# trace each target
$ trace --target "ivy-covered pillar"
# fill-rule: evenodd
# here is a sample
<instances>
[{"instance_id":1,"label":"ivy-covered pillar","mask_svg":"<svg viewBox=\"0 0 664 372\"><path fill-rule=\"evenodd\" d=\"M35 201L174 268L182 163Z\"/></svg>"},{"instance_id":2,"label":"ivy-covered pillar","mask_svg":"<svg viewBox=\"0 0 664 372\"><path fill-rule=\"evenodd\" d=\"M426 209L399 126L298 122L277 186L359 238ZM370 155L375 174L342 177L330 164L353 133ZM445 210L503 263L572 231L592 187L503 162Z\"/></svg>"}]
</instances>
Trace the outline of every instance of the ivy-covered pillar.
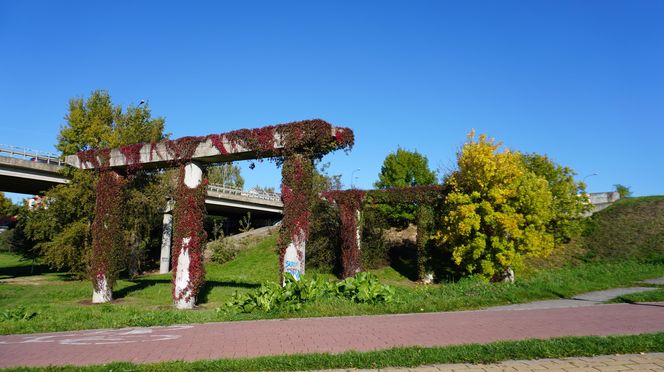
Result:
<instances>
[{"instance_id":1,"label":"ivy-covered pillar","mask_svg":"<svg viewBox=\"0 0 664 372\"><path fill-rule=\"evenodd\" d=\"M203 226L203 219L205 215L205 200L207 181L203 176L203 170L199 165L193 162L189 162L180 167L174 211L174 228L172 261L173 279L172 296L177 309L192 309L195 305L197 295L204 282L205 273L203 263L203 251L207 236Z\"/></svg>"},{"instance_id":2,"label":"ivy-covered pillar","mask_svg":"<svg viewBox=\"0 0 664 372\"><path fill-rule=\"evenodd\" d=\"M352 277L359 272L363 271L360 248L361 248L361 209L365 193L359 190L348 190L339 194L336 199L339 209L342 234L341 260L342 266L342 278Z\"/></svg>"},{"instance_id":3,"label":"ivy-covered pillar","mask_svg":"<svg viewBox=\"0 0 664 372\"><path fill-rule=\"evenodd\" d=\"M278 244L279 248L280 273L282 285L284 281L284 273L290 273L297 281L305 272L306 244L309 232L309 222L312 187L313 165L312 160L301 154L296 153L285 157L282 166L282 185L283 217Z\"/></svg>"},{"instance_id":4,"label":"ivy-covered pillar","mask_svg":"<svg viewBox=\"0 0 664 372\"><path fill-rule=\"evenodd\" d=\"M162 233L162 239L160 259L160 274L168 273L170 269L171 253L172 238L173 226L173 217L172 213L173 209L173 201L169 200L166 204L163 214Z\"/></svg>"},{"instance_id":5,"label":"ivy-covered pillar","mask_svg":"<svg viewBox=\"0 0 664 372\"><path fill-rule=\"evenodd\" d=\"M92 254L90 260L90 274L93 286L92 303L104 303L112 301L112 290L122 266L125 248L122 227L124 208L123 186L125 182L125 178L114 170L102 170L96 183L96 196L95 215L92 225Z\"/></svg>"},{"instance_id":6,"label":"ivy-covered pillar","mask_svg":"<svg viewBox=\"0 0 664 372\"><path fill-rule=\"evenodd\" d=\"M433 276L429 262L427 260L428 256L426 250L433 221L433 208L425 203L420 202L417 208L416 213L417 235L416 239L417 255L417 266L418 278L425 283L433 283Z\"/></svg>"}]
</instances>

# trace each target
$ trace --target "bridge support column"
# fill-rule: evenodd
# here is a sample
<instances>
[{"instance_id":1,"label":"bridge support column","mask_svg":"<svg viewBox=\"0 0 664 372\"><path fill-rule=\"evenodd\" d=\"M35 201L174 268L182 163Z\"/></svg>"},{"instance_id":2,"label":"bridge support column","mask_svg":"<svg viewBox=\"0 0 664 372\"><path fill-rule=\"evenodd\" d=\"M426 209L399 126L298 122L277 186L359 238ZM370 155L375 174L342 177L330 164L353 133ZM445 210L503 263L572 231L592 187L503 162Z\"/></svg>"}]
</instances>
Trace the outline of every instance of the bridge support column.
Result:
<instances>
[{"instance_id":1,"label":"bridge support column","mask_svg":"<svg viewBox=\"0 0 664 372\"><path fill-rule=\"evenodd\" d=\"M282 168L282 181L283 219L279 237L280 269L282 286L285 282L284 273L289 273L297 280L305 273L306 245L309 232L309 221L312 187L313 164L312 160L300 154L294 154L285 158Z\"/></svg>"},{"instance_id":2,"label":"bridge support column","mask_svg":"<svg viewBox=\"0 0 664 372\"><path fill-rule=\"evenodd\" d=\"M173 206L173 201L169 200L166 205L163 216L163 223L161 251L160 264L160 274L168 273L170 269L171 251L171 244L173 228L173 218L172 214Z\"/></svg>"},{"instance_id":3,"label":"bridge support column","mask_svg":"<svg viewBox=\"0 0 664 372\"><path fill-rule=\"evenodd\" d=\"M181 167L174 210L174 242L172 262L173 266L173 297L176 308L181 309L192 309L195 305L197 295L204 281L203 252L206 241L206 234L203 227L203 219L205 215L205 197L207 181L203 177L203 170L198 164L191 162Z\"/></svg>"},{"instance_id":4,"label":"bridge support column","mask_svg":"<svg viewBox=\"0 0 664 372\"><path fill-rule=\"evenodd\" d=\"M105 170L100 173L96 188L96 197L95 216L92 226L92 253L90 265L90 271L93 289L92 303L104 303L112 301L112 290L124 260L124 237L122 229L124 202L122 187L124 183L124 177L112 170Z\"/></svg>"}]
</instances>

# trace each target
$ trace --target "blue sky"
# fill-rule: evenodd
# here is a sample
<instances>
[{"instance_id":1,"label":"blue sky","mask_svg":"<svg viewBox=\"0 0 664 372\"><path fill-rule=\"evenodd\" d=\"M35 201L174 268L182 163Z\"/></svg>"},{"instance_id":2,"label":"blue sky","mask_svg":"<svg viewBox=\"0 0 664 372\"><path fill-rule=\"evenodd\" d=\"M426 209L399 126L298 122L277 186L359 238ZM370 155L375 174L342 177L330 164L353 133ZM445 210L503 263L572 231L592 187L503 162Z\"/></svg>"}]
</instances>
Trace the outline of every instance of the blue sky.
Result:
<instances>
[{"instance_id":1,"label":"blue sky","mask_svg":"<svg viewBox=\"0 0 664 372\"><path fill-rule=\"evenodd\" d=\"M370 188L386 155L400 147L427 155L431 168L446 171L453 167L456 153L471 128L500 140L508 147L527 152L546 153L559 163L573 167L593 192L611 190L616 182L630 186L636 195L664 194L664 21L664 1L343 1L313 2L279 1L186 2L177 1L50 2L1 2L0 13L0 143L52 151L70 98L86 96L94 89L108 89L115 103L125 106L148 100L154 116L163 116L173 137L216 133L317 117L355 130L356 144L351 154L328 154L332 174L341 174L346 187L355 168L355 187ZM253 170L242 164L247 186L279 186L280 172L271 162L262 162Z\"/></svg>"}]
</instances>

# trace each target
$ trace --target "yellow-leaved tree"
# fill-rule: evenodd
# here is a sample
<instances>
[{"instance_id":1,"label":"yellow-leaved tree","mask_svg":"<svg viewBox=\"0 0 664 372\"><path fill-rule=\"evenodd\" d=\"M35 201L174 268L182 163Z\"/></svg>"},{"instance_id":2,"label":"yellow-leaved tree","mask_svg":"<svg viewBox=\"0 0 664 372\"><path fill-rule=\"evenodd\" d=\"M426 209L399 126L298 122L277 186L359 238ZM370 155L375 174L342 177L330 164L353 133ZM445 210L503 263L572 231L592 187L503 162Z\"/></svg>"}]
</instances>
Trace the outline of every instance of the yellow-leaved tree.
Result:
<instances>
[{"instance_id":1,"label":"yellow-leaved tree","mask_svg":"<svg viewBox=\"0 0 664 372\"><path fill-rule=\"evenodd\" d=\"M454 263L462 274L475 274L495 280L513 277L512 268L520 264L524 255L544 256L550 253L554 246L553 235L547 231L547 225L553 216L552 205L552 196L545 179L526 169L519 153L501 148L501 144L481 134L477 139L472 131L457 157L457 170L446 177L445 182L449 191L444 206L440 227L433 236L436 246L451 256Z\"/></svg>"}]
</instances>

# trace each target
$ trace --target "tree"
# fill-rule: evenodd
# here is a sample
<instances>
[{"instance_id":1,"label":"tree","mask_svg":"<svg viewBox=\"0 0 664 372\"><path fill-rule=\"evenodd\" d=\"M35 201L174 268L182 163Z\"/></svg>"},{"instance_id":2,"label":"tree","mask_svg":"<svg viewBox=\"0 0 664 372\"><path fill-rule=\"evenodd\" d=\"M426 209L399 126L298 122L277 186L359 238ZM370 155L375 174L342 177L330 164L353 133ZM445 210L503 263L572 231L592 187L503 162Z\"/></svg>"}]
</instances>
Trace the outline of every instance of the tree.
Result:
<instances>
[{"instance_id":1,"label":"tree","mask_svg":"<svg viewBox=\"0 0 664 372\"><path fill-rule=\"evenodd\" d=\"M412 152L404 149L398 148L396 152L387 155L382 166L378 181L374 183L375 187L381 189L410 187L415 186L432 185L437 182L437 176L435 172L430 170L428 164L428 159L416 151ZM400 205L394 206L382 204L376 207L385 218L393 225L402 226L406 226L410 223L414 222L416 205Z\"/></svg>"},{"instance_id":2,"label":"tree","mask_svg":"<svg viewBox=\"0 0 664 372\"><path fill-rule=\"evenodd\" d=\"M430 170L428 166L428 159L416 151L412 152L404 149L398 148L396 152L388 154L385 159L379 175L379 180L375 182L374 186L381 189L406 187L422 185L431 185L436 183L437 179L436 173Z\"/></svg>"},{"instance_id":3,"label":"tree","mask_svg":"<svg viewBox=\"0 0 664 372\"><path fill-rule=\"evenodd\" d=\"M73 168L66 168L65 171L72 181L68 184L56 186L46 193L47 206L30 211L21 223L28 239L44 257L46 262L55 268L68 270L81 278L87 273L91 246L91 225L94 217L96 173ZM139 142L154 142L164 139L163 129L165 122L163 118L153 118L148 104L123 110L121 106L113 105L108 92L98 90L91 93L87 99L77 98L70 100L65 124L61 129L56 147L64 155L70 155L83 150L122 146ZM120 266L129 268L133 273L137 272L144 252L153 242L161 225L161 213L168 193L168 173L162 174L157 171L137 171L130 176L124 190L126 202L123 238L127 248L120 260L128 260Z\"/></svg>"},{"instance_id":4,"label":"tree","mask_svg":"<svg viewBox=\"0 0 664 372\"><path fill-rule=\"evenodd\" d=\"M221 185L229 187L242 189L244 186L244 180L241 175L240 168L231 163L221 163L215 165L209 166L207 170L207 176L210 184Z\"/></svg>"},{"instance_id":5,"label":"tree","mask_svg":"<svg viewBox=\"0 0 664 372\"><path fill-rule=\"evenodd\" d=\"M476 139L472 131L461 151L457 155L458 168L444 180L450 191L444 202L442 222L433 238L438 247L451 255L453 262L462 273L480 275L486 278L500 278L520 263L523 256L531 255L540 256L548 254L553 248L553 235L546 229L552 218L552 196L545 179L536 175L525 167L520 153L501 149L501 145L483 135Z\"/></svg>"},{"instance_id":6,"label":"tree","mask_svg":"<svg viewBox=\"0 0 664 372\"><path fill-rule=\"evenodd\" d=\"M102 90L97 90L92 92L87 100L79 97L70 100L68 113L65 118L66 124L59 133L56 148L64 155L71 155L84 150L92 149L111 148L142 142L156 142L164 138L163 132L166 119L160 118L152 118L148 102L140 107L129 107L123 112L122 106L113 106L109 93Z\"/></svg>"},{"instance_id":7,"label":"tree","mask_svg":"<svg viewBox=\"0 0 664 372\"><path fill-rule=\"evenodd\" d=\"M572 237L581 231L584 213L590 210L591 206L587 201L587 195L585 191L586 185L582 182L577 182L573 179L576 174L571 168L557 164L545 155L536 154L524 154L522 157L526 169L547 180L552 199L553 216L548 227L549 232L553 233L557 242L567 242Z\"/></svg>"},{"instance_id":8,"label":"tree","mask_svg":"<svg viewBox=\"0 0 664 372\"><path fill-rule=\"evenodd\" d=\"M619 193L620 197L620 198L624 198L632 196L632 192L630 189L630 187L620 184L614 184L615 191Z\"/></svg>"},{"instance_id":9,"label":"tree","mask_svg":"<svg viewBox=\"0 0 664 372\"><path fill-rule=\"evenodd\" d=\"M17 214L19 209L17 205L14 204L10 199L5 196L3 192L0 192L0 218L7 216L13 216Z\"/></svg>"}]
</instances>

